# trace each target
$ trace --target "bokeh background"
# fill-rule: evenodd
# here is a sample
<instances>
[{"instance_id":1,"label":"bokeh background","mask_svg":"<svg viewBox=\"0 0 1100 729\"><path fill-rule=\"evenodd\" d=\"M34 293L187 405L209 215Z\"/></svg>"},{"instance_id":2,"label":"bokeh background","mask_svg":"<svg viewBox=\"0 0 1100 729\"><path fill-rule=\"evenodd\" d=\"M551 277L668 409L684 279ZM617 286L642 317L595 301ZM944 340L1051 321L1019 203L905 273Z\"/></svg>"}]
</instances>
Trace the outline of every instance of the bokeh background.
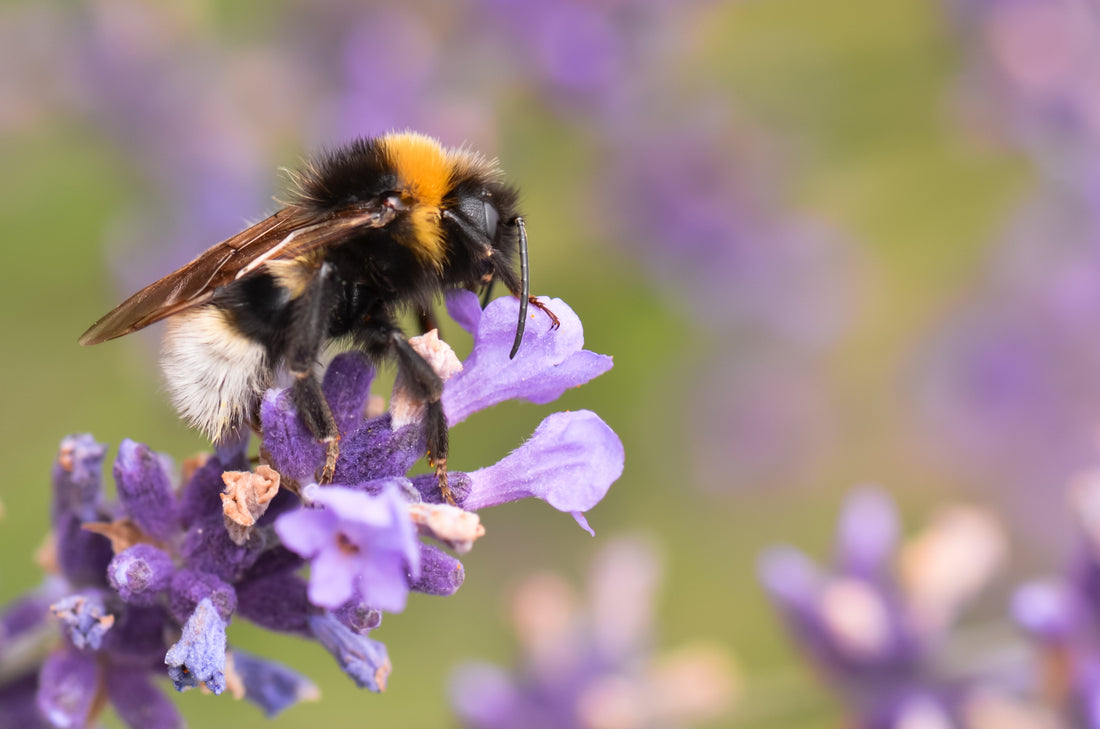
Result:
<instances>
[{"instance_id":1,"label":"bokeh background","mask_svg":"<svg viewBox=\"0 0 1100 729\"><path fill-rule=\"evenodd\" d=\"M696 640L713 642L738 662L740 689L733 711L712 726L833 727L846 715L800 658L757 583L756 559L767 546L788 542L826 559L839 505L848 487L873 481L895 495L911 528L942 504L962 499L996 511L1007 526L1015 558L980 614L1002 621L1007 584L1061 568L1073 539L1064 487L1073 474L1095 465L1100 406L1100 167L1093 166L1100 119L1100 19L1086 1L780 0L549 0L185 2L7 2L0 9L0 369L1 526L0 603L39 582L33 552L46 536L50 464L61 436L87 431L109 445L131 436L181 460L207 446L179 422L159 389L156 330L86 350L76 336L123 297L274 208L280 173L314 150L361 135L409 127L495 155L522 192L531 240L533 292L565 298L584 320L588 348L615 356L614 370L549 407L507 403L453 431L453 466L461 470L494 461L514 447L554 408L593 408L621 435L628 453L625 474L590 517L595 540L543 503L515 504L482 514L489 535L465 559L467 581L456 597L418 598L376 632L395 662L388 692L380 697L357 690L319 646L233 624L230 641L290 663L316 680L324 698L278 717L279 726L457 727L446 698L449 675L467 658L510 664L517 650L508 619L508 592L527 575L551 569L579 585L601 543L622 532L647 534L662 555L664 581L655 605L657 650ZM192 727L227 727L264 721L250 705L191 692L177 698Z\"/></svg>"}]
</instances>

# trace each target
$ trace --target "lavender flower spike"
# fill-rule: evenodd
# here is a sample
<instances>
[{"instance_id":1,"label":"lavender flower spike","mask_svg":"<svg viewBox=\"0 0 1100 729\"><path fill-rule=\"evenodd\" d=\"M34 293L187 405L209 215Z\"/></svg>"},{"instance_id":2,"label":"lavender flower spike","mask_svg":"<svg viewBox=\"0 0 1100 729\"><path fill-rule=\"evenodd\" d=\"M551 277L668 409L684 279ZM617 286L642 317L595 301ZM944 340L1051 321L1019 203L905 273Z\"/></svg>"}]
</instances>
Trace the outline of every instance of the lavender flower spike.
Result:
<instances>
[{"instance_id":1,"label":"lavender flower spike","mask_svg":"<svg viewBox=\"0 0 1100 729\"><path fill-rule=\"evenodd\" d=\"M311 561L309 599L313 604L334 609L351 600L357 589L366 603L380 610L398 612L404 609L409 589L408 577L418 578L420 569L419 552L415 531L399 486L394 482L386 484L378 497L339 486L308 489L308 495L320 509L298 509L279 518L275 524L276 531L286 547Z\"/></svg>"},{"instance_id":2,"label":"lavender flower spike","mask_svg":"<svg viewBox=\"0 0 1100 729\"><path fill-rule=\"evenodd\" d=\"M594 412L584 410L555 413L547 417L524 444L496 464L470 473L471 490L461 507L472 511L531 496L544 500L558 510L571 513L583 529L593 533L583 516L584 512L595 506L606 494L610 486L622 473L624 462L623 446L617 435Z\"/></svg>"},{"instance_id":3,"label":"lavender flower spike","mask_svg":"<svg viewBox=\"0 0 1100 729\"><path fill-rule=\"evenodd\" d=\"M181 640L169 649L165 657L169 675L178 691L204 684L216 695L225 690L226 624L209 598L204 598L184 625Z\"/></svg>"},{"instance_id":4,"label":"lavender flower spike","mask_svg":"<svg viewBox=\"0 0 1100 729\"><path fill-rule=\"evenodd\" d=\"M442 400L449 424L453 426L475 412L510 399L523 399L538 404L548 403L560 397L566 390L583 384L608 371L612 365L612 358L583 349L584 339L581 321L569 306L559 298L543 301L560 320L560 327L551 330L549 317L534 308L526 329L523 342L514 360L507 357L514 337L519 304L513 297L501 297L490 302L483 312L477 309L477 295L468 291L454 291L447 296L448 308L454 319L474 334L474 348L460 371L446 382Z\"/></svg>"}]
</instances>

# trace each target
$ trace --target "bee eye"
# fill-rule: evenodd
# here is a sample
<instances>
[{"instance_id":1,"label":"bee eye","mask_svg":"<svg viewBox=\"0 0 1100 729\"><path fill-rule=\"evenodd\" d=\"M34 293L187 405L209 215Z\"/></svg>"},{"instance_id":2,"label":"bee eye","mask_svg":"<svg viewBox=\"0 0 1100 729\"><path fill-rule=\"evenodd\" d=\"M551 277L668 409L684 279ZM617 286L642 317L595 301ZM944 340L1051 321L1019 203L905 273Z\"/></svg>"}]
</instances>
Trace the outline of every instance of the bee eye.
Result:
<instances>
[{"instance_id":1,"label":"bee eye","mask_svg":"<svg viewBox=\"0 0 1100 729\"><path fill-rule=\"evenodd\" d=\"M484 217L485 231L487 235L491 240L495 238L495 234L499 221L499 214L495 207L486 200L484 203Z\"/></svg>"},{"instance_id":2,"label":"bee eye","mask_svg":"<svg viewBox=\"0 0 1100 729\"><path fill-rule=\"evenodd\" d=\"M460 200L458 206L461 213L467 220L491 241L495 239L499 218L499 213L489 200L483 197L471 195Z\"/></svg>"}]
</instances>

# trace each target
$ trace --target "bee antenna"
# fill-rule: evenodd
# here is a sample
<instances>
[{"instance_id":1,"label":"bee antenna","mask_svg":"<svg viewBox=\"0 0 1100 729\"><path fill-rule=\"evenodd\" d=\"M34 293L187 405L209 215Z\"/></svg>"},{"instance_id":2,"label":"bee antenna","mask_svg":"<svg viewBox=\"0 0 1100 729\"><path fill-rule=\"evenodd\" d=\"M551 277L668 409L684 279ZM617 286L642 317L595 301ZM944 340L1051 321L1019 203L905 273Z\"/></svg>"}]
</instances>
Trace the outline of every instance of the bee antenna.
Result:
<instances>
[{"instance_id":1,"label":"bee antenna","mask_svg":"<svg viewBox=\"0 0 1100 729\"><path fill-rule=\"evenodd\" d=\"M520 307L515 340L509 356L510 360L514 358L518 351L522 341L525 329L529 300L529 280L528 247L524 221L522 217L516 217L515 222L519 232L519 247L521 280Z\"/></svg>"}]
</instances>

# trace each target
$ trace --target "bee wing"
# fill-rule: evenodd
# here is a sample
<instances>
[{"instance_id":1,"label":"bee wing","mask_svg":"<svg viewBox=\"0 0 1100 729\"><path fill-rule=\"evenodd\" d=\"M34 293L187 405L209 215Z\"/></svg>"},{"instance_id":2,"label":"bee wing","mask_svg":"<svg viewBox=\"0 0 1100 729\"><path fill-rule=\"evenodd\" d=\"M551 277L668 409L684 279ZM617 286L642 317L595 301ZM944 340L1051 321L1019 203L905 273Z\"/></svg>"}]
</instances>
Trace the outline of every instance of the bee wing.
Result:
<instances>
[{"instance_id":1,"label":"bee wing","mask_svg":"<svg viewBox=\"0 0 1100 729\"><path fill-rule=\"evenodd\" d=\"M216 290L252 272L270 260L296 258L343 239L356 229L382 227L392 219L394 211L390 208L375 204L358 204L320 215L298 207L287 207L202 253L191 262L137 292L92 325L78 340L81 345L92 345L132 333L173 314L210 301Z\"/></svg>"}]
</instances>

